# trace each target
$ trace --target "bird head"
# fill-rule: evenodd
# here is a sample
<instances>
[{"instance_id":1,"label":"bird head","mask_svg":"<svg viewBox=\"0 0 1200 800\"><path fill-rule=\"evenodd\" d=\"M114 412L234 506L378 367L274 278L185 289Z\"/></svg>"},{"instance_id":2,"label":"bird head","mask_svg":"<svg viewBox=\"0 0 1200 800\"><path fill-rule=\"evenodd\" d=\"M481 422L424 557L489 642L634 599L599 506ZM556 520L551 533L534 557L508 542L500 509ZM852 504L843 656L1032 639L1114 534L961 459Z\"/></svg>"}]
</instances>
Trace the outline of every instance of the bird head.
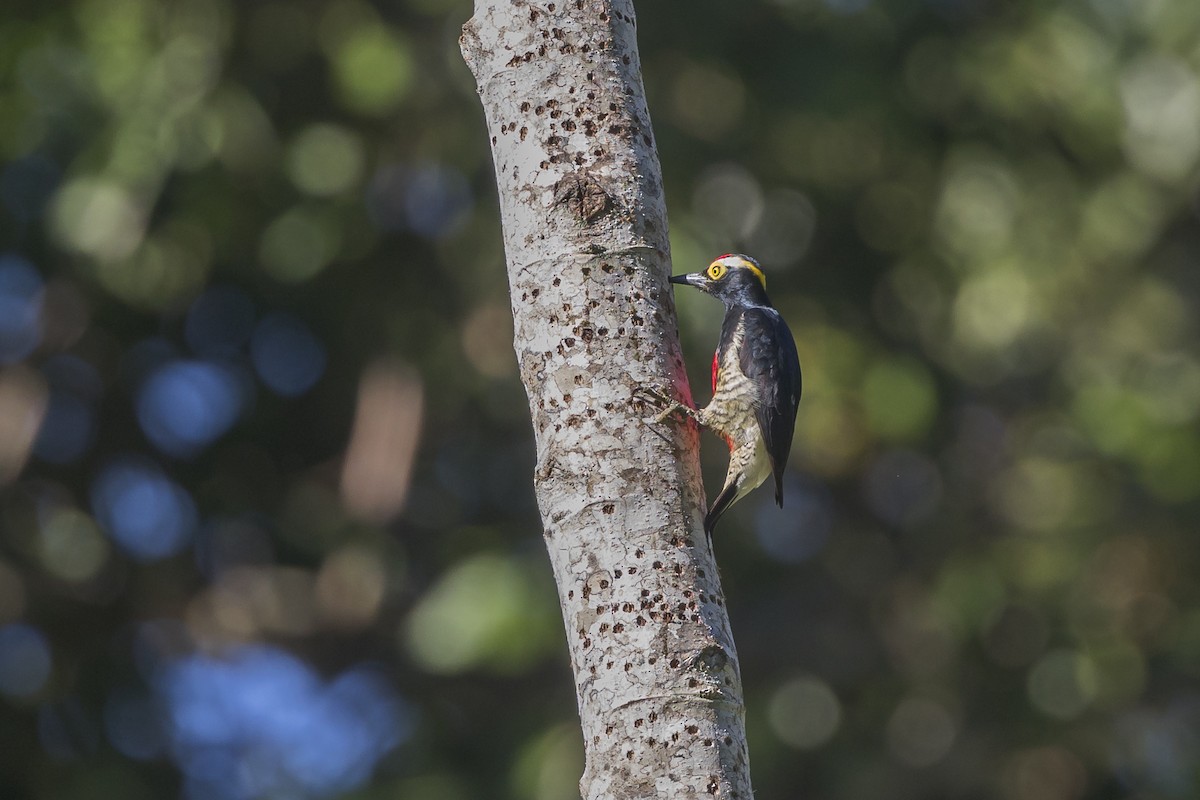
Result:
<instances>
[{"instance_id":1,"label":"bird head","mask_svg":"<svg viewBox=\"0 0 1200 800\"><path fill-rule=\"evenodd\" d=\"M691 285L719 299L728 307L739 306L770 305L765 288L765 275L756 261L748 256L737 254L726 254L716 259L702 272L671 276L670 283Z\"/></svg>"}]
</instances>

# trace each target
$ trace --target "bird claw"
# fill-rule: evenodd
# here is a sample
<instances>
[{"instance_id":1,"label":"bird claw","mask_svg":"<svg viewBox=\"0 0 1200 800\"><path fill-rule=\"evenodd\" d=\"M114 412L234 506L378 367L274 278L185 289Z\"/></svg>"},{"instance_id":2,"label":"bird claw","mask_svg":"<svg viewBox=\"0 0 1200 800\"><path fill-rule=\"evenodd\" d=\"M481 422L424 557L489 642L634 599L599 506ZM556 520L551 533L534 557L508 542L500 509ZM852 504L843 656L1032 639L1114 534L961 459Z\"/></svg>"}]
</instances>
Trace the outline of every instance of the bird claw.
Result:
<instances>
[{"instance_id":1,"label":"bird claw","mask_svg":"<svg viewBox=\"0 0 1200 800\"><path fill-rule=\"evenodd\" d=\"M682 413L685 417L691 416L692 410L670 397L663 389L656 387L639 386L634 388L634 397L640 396L662 410L651 420L655 424L661 424L678 412Z\"/></svg>"},{"instance_id":2,"label":"bird claw","mask_svg":"<svg viewBox=\"0 0 1200 800\"><path fill-rule=\"evenodd\" d=\"M641 398L648 401L654 405L660 407L671 404L673 401L663 388L658 387L644 386L634 386L633 393L634 398Z\"/></svg>"},{"instance_id":3,"label":"bird claw","mask_svg":"<svg viewBox=\"0 0 1200 800\"><path fill-rule=\"evenodd\" d=\"M682 410L682 406L677 403L665 409L653 417L653 422L656 424L662 424L678 411Z\"/></svg>"}]
</instances>

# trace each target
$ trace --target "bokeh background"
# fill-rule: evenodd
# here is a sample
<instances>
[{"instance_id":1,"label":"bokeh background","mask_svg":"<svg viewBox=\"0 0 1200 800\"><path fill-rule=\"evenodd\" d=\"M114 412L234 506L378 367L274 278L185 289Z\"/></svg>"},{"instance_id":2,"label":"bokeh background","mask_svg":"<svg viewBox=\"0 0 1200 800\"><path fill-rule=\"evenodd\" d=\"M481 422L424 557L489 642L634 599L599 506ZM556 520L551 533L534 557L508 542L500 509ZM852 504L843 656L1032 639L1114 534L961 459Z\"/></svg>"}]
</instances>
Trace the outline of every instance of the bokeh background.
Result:
<instances>
[{"instance_id":1,"label":"bokeh background","mask_svg":"<svg viewBox=\"0 0 1200 800\"><path fill-rule=\"evenodd\" d=\"M532 434L514 360L493 180L481 112L455 40L471 9L464 0L5 0L0 23L0 790L3 798L551 800L576 796L582 753L557 607L531 489ZM1196 196L1200 141L1200 5L1192 0L781 0L739 3L704 1L638 7L643 63L668 194L676 271L694 271L729 249L757 255L798 340L806 380L783 513L763 490L727 515L716 545L742 661L755 787L763 799L1167 800L1200 797L1200 243ZM699 293L680 293L680 325L700 400L720 313ZM724 472L724 447L705 439L710 491Z\"/></svg>"}]
</instances>

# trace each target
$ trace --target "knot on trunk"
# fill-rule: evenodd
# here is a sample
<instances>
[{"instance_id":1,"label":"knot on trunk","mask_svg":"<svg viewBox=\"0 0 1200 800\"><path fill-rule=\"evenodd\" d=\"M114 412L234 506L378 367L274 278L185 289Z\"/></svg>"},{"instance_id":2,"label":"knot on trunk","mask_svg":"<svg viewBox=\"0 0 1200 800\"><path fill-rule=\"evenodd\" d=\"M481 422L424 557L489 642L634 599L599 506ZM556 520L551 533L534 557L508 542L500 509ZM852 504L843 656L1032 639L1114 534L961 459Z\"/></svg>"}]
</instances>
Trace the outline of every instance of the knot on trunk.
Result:
<instances>
[{"instance_id":1,"label":"knot on trunk","mask_svg":"<svg viewBox=\"0 0 1200 800\"><path fill-rule=\"evenodd\" d=\"M591 223L609 211L613 204L610 196L596 179L586 169L565 175L554 186L554 201L556 205L566 204L569 210L584 223Z\"/></svg>"}]
</instances>

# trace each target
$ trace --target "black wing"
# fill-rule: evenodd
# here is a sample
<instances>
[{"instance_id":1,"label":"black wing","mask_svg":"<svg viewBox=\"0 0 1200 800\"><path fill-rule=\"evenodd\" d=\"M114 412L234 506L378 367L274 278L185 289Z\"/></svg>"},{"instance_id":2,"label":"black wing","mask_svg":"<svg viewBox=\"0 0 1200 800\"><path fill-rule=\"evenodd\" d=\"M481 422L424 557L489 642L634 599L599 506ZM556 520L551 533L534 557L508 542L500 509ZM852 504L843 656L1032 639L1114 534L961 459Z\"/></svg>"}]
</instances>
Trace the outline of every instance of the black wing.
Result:
<instances>
[{"instance_id":1,"label":"black wing","mask_svg":"<svg viewBox=\"0 0 1200 800\"><path fill-rule=\"evenodd\" d=\"M769 308L747 308L743 314L744 334L740 356L740 367L743 373L754 382L758 390L756 417L771 461L775 484L775 500L782 508L782 477L788 458L793 437L796 413L801 393L801 374L797 350L791 332L777 311Z\"/></svg>"}]
</instances>

